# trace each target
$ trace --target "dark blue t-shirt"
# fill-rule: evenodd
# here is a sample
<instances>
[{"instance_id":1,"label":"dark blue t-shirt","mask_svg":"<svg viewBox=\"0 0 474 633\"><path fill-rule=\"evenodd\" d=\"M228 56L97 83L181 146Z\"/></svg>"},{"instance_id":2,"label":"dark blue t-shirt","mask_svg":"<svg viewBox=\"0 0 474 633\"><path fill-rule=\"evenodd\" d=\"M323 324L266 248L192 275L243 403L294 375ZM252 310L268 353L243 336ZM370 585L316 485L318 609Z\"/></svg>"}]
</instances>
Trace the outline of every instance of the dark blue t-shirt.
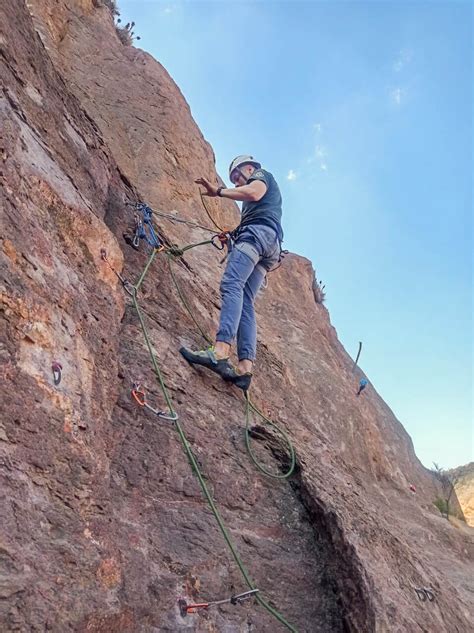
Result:
<instances>
[{"instance_id":1,"label":"dark blue t-shirt","mask_svg":"<svg viewBox=\"0 0 474 633\"><path fill-rule=\"evenodd\" d=\"M247 201L243 202L241 214L241 222L240 226L245 226L251 224L261 224L272 227L277 233L280 240L284 239L281 225L282 211L282 197L277 182L271 173L261 168L255 170L246 183L249 184L253 181L258 180L262 181L267 187L265 195L258 201Z\"/></svg>"}]
</instances>

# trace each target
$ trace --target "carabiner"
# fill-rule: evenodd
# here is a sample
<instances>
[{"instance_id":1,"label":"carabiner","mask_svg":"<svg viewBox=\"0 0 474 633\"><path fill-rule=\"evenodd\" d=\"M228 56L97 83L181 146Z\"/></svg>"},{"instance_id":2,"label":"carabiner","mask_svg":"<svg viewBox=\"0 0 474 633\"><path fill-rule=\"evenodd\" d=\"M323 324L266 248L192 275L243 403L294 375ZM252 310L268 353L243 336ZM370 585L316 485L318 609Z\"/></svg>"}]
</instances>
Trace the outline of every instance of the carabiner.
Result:
<instances>
[{"instance_id":1,"label":"carabiner","mask_svg":"<svg viewBox=\"0 0 474 633\"><path fill-rule=\"evenodd\" d=\"M237 595L231 597L230 599L230 603L234 605L239 604L244 601L249 599L255 595L260 590L256 589L252 589L252 590L247 591Z\"/></svg>"},{"instance_id":2,"label":"carabiner","mask_svg":"<svg viewBox=\"0 0 474 633\"><path fill-rule=\"evenodd\" d=\"M156 414L162 419L174 422L178 421L179 417L178 413L177 412L173 412L173 414L171 414L164 412L159 411L155 411Z\"/></svg>"},{"instance_id":3,"label":"carabiner","mask_svg":"<svg viewBox=\"0 0 474 633\"><path fill-rule=\"evenodd\" d=\"M416 593L418 598L423 602L425 602L427 598L427 596L424 589L419 587L414 587L414 589Z\"/></svg>"},{"instance_id":4,"label":"carabiner","mask_svg":"<svg viewBox=\"0 0 474 633\"><path fill-rule=\"evenodd\" d=\"M143 406L142 407L146 405L146 396L145 392L141 388L140 384L138 383L134 383L132 388L132 392L131 392L133 397L139 405L139 406Z\"/></svg>"},{"instance_id":5,"label":"carabiner","mask_svg":"<svg viewBox=\"0 0 474 633\"><path fill-rule=\"evenodd\" d=\"M135 400L139 406L144 407L162 419L169 421L174 422L178 421L179 417L176 412L170 413L165 411L161 411L152 407L146 400L146 393L141 387L139 383L134 383L132 387L132 395Z\"/></svg>"},{"instance_id":6,"label":"carabiner","mask_svg":"<svg viewBox=\"0 0 474 633\"><path fill-rule=\"evenodd\" d=\"M426 596L430 602L433 602L435 599L435 595L433 591L429 588L425 587L423 589L424 591Z\"/></svg>"},{"instance_id":7,"label":"carabiner","mask_svg":"<svg viewBox=\"0 0 474 633\"><path fill-rule=\"evenodd\" d=\"M216 234L211 238L211 244L218 250L223 250L228 240L228 236L227 233L222 232L224 233Z\"/></svg>"},{"instance_id":8,"label":"carabiner","mask_svg":"<svg viewBox=\"0 0 474 633\"><path fill-rule=\"evenodd\" d=\"M51 368L52 368L54 385L59 385L61 381L62 377L62 365L57 361L53 361Z\"/></svg>"},{"instance_id":9,"label":"carabiner","mask_svg":"<svg viewBox=\"0 0 474 633\"><path fill-rule=\"evenodd\" d=\"M139 248L140 236L138 229L136 229L132 240L132 246L136 248L137 249Z\"/></svg>"}]
</instances>

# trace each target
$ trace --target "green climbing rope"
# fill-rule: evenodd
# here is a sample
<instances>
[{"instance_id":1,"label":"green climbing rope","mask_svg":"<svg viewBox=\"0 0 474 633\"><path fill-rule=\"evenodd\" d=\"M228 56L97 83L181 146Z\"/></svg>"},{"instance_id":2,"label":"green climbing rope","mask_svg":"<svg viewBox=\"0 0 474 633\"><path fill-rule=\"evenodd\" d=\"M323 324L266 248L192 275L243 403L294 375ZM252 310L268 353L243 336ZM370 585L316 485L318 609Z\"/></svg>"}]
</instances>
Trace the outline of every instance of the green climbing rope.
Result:
<instances>
[{"instance_id":1,"label":"green climbing rope","mask_svg":"<svg viewBox=\"0 0 474 633\"><path fill-rule=\"evenodd\" d=\"M245 414L246 418L245 441L248 452L253 462L258 469L268 477L276 479L287 479L293 474L296 464L296 460L294 448L287 434L276 424L265 416L251 401L246 392L246 399ZM255 413L277 432L283 438L289 449L290 463L288 470L283 473L273 473L264 467L257 459L251 447L251 436L250 432L251 410ZM170 251L168 258L169 268L171 276L178 294L187 312L199 331L204 340L211 346L213 342L211 337L202 329L193 312L185 296L180 287L173 270L171 259L176 256L175 253ZM198 243L189 247L199 246L202 243ZM186 248L180 250L187 250Z\"/></svg>"},{"instance_id":2,"label":"green climbing rope","mask_svg":"<svg viewBox=\"0 0 474 633\"><path fill-rule=\"evenodd\" d=\"M174 422L178 432L181 442L191 465L197 477L204 495L220 529L224 539L229 548L234 560L239 568L246 583L251 590L256 589L255 585L246 569L222 519L204 479L183 429L178 420ZM154 370L156 376L159 383L169 410L170 414L174 414L175 412L152 346L146 325L137 298L137 294L145 278L147 272L158 250L154 249L149 258L142 273L131 294L134 307L137 313ZM257 602L262 606L290 631L298 633L297 629L293 626L257 592L256 597Z\"/></svg>"},{"instance_id":3,"label":"green climbing rope","mask_svg":"<svg viewBox=\"0 0 474 633\"><path fill-rule=\"evenodd\" d=\"M208 344L212 345L213 341L205 332L201 327L194 315L185 296L180 287L173 269L172 261L173 255L169 254L167 258L168 260L168 265L170 273L172 279L178 294L185 308L199 331L201 335Z\"/></svg>"},{"instance_id":4,"label":"green climbing rope","mask_svg":"<svg viewBox=\"0 0 474 633\"><path fill-rule=\"evenodd\" d=\"M263 414L251 401L246 391L246 409L245 413L246 417L245 440L247 450L254 464L261 472L270 477L276 479L285 479L289 477L293 474L296 464L296 460L294 448L287 434L277 425ZM257 459L251 447L251 428L250 430L251 414L252 411L260 417L280 435L284 438L289 450L290 460L290 464L287 470L283 473L275 474L264 467Z\"/></svg>"},{"instance_id":5,"label":"green climbing rope","mask_svg":"<svg viewBox=\"0 0 474 633\"><path fill-rule=\"evenodd\" d=\"M202 191L203 190L199 190L200 195L201 203L208 217L213 224L220 232L224 231L224 229L217 224L204 201L204 197Z\"/></svg>"}]
</instances>

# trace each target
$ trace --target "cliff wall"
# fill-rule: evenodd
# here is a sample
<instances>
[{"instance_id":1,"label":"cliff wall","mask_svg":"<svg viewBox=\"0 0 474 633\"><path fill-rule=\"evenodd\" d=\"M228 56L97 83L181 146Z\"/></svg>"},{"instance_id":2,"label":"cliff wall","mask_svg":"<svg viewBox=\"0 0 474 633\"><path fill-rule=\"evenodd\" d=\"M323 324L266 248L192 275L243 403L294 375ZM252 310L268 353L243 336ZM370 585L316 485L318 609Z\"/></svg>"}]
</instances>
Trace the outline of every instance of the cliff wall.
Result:
<instances>
[{"instance_id":1,"label":"cliff wall","mask_svg":"<svg viewBox=\"0 0 474 633\"><path fill-rule=\"evenodd\" d=\"M130 397L131 383L140 381L157 407L164 407L135 311L127 294L99 254L104 247L112 265L131 281L139 278L147 253L131 249L121 238L132 217L126 202L144 200L155 209L203 224L210 224L192 180L201 174L216 178L213 151L200 132L179 89L161 65L145 52L120 44L109 10L89 0L22 0L0 8L2 238L2 399L4 411L0 435L3 492L0 594L2 631L173 632L177 631L272 632L285 628L253 601L181 617L177 597L200 601L225 597L246 588L204 500L174 427L139 408ZM176 352L182 344L202 345L202 340L175 291L164 255L158 254L140 292L155 352L185 432L232 537L259 591L300 631L445 631L468 632L473 613L472 539L444 520L434 506L438 484L415 456L410 438L371 384L359 399L355 394L361 374L339 342L325 307L314 300L312 264L290 253L258 300L258 365L251 396L255 403L286 429L296 449L297 470L288 482L268 479L256 470L245 449L243 394L214 377L188 367ZM203 328L212 333L218 318L221 254L209 247L191 249L174 270ZM162 219L156 223L165 242L185 244L207 239L201 230ZM285 456L264 432L253 442L259 457L276 470L285 466ZM219 225L229 227L238 224L238 209L228 201L212 200L208 209ZM435 601L418 600L414 587L431 587ZM51 369L54 360L62 364L62 382L55 386Z\"/></svg>"}]
</instances>

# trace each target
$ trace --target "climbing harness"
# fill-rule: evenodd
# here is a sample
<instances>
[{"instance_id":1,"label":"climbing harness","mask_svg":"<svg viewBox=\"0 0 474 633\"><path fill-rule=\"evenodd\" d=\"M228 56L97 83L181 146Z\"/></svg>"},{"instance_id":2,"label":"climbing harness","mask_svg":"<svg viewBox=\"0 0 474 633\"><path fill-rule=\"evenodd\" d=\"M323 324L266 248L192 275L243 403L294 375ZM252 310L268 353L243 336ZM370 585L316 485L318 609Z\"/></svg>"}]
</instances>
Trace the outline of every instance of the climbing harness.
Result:
<instances>
[{"instance_id":1,"label":"climbing harness","mask_svg":"<svg viewBox=\"0 0 474 633\"><path fill-rule=\"evenodd\" d=\"M433 590L429 588L425 587L414 587L414 591L416 592L417 596L420 600L420 601L425 602L428 598L428 601L433 602L435 599L435 595Z\"/></svg>"},{"instance_id":2,"label":"climbing harness","mask_svg":"<svg viewBox=\"0 0 474 633\"><path fill-rule=\"evenodd\" d=\"M207 609L211 607L229 603L233 605L241 604L243 602L252 598L258 593L259 589L253 589L237 595L234 595L229 598L216 601L191 604L188 604L184 598L179 598L178 604L182 618L191 613L195 613L200 609Z\"/></svg>"},{"instance_id":3,"label":"climbing harness","mask_svg":"<svg viewBox=\"0 0 474 633\"><path fill-rule=\"evenodd\" d=\"M134 383L131 393L138 405L147 409L162 419L171 421L175 422L180 418L176 412L170 413L165 411L161 411L152 407L146 400L146 394L139 383Z\"/></svg>"},{"instance_id":4,"label":"climbing harness","mask_svg":"<svg viewBox=\"0 0 474 633\"><path fill-rule=\"evenodd\" d=\"M232 249L240 234L249 224L240 224L233 230L228 232L229 240L229 254ZM282 265L284 257L290 252L286 249L282 249L282 241L279 236L277 236L279 248L278 260L274 266L269 270L268 269L267 274L276 271ZM261 222L262 225L267 226L275 230L273 225L265 222ZM223 263L226 258L225 258L220 262Z\"/></svg>"},{"instance_id":5,"label":"climbing harness","mask_svg":"<svg viewBox=\"0 0 474 633\"><path fill-rule=\"evenodd\" d=\"M57 361L53 361L51 368L53 373L53 381L56 386L60 384L62 377L62 364Z\"/></svg>"},{"instance_id":6,"label":"climbing harness","mask_svg":"<svg viewBox=\"0 0 474 633\"><path fill-rule=\"evenodd\" d=\"M153 248L138 281L133 285L122 277L120 273L114 269L108 260L105 249L101 249L101 257L116 275L132 299L134 308L137 314L154 371L168 408L168 416L173 422L191 466L199 482L203 494L206 499L235 562L239 568L246 583L258 602L262 606L292 633L298 633L297 629L292 625L268 602L259 595L243 562L240 557L213 499L197 461L175 411L154 352L149 335L137 297L138 292L158 251L165 251L169 259L170 271L172 271L171 258L180 257L186 250L205 244L211 244L219 249L217 241L212 239L207 241L189 245L180 249L171 247ZM135 399L140 406L146 406L146 397L139 385L134 385ZM287 439L292 452L291 467L285 475L288 478L293 471L295 463L294 450L288 438ZM248 400L249 406L265 420L268 419ZM187 302L182 301L191 317L192 313ZM183 297L175 278L174 278L179 296ZM151 409L157 416L157 410L151 407L145 407ZM278 475L269 474L275 478L282 478ZM274 427L278 428L275 424L269 421ZM222 241L217 234L218 241ZM252 457L256 464L256 459ZM264 472L264 468L259 468Z\"/></svg>"}]
</instances>

